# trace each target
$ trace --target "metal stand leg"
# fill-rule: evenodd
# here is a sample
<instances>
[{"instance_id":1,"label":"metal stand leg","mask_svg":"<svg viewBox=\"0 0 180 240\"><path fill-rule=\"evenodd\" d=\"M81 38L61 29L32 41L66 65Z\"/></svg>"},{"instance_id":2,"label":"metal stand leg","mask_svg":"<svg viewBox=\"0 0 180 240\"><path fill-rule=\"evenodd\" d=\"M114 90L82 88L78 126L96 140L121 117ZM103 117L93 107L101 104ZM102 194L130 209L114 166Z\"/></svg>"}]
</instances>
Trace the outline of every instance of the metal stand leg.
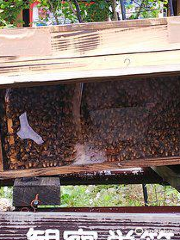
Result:
<instances>
[{"instance_id":1,"label":"metal stand leg","mask_svg":"<svg viewBox=\"0 0 180 240\"><path fill-rule=\"evenodd\" d=\"M121 9L122 15L122 19L125 20L126 20L126 11L125 7L124 0L120 0Z\"/></svg>"},{"instance_id":2,"label":"metal stand leg","mask_svg":"<svg viewBox=\"0 0 180 240\"><path fill-rule=\"evenodd\" d=\"M143 193L145 206L148 206L148 194L146 184L142 184L143 189Z\"/></svg>"}]
</instances>

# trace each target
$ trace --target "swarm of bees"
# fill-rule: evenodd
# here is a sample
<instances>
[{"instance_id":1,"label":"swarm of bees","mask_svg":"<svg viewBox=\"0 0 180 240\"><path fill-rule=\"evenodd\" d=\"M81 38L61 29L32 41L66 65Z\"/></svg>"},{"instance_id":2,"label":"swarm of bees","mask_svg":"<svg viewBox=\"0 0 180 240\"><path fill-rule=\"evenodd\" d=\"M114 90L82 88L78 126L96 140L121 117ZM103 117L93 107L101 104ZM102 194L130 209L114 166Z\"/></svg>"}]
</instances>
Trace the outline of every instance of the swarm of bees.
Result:
<instances>
[{"instance_id":1,"label":"swarm of bees","mask_svg":"<svg viewBox=\"0 0 180 240\"><path fill-rule=\"evenodd\" d=\"M107 161L111 162L118 161L132 161L136 159L142 159L172 157L180 155L180 90L180 79L177 77L157 77L159 78L135 79L124 80L110 79L109 81L78 84L65 84L50 86L10 89L2 90L1 99L1 119L2 139L4 154L7 161L7 169L23 169L61 166L75 164L88 164ZM20 118L25 112L27 116L27 124L22 124ZM39 137L43 140L39 144L35 137ZM17 133L21 130L21 135Z\"/></svg>"}]
</instances>

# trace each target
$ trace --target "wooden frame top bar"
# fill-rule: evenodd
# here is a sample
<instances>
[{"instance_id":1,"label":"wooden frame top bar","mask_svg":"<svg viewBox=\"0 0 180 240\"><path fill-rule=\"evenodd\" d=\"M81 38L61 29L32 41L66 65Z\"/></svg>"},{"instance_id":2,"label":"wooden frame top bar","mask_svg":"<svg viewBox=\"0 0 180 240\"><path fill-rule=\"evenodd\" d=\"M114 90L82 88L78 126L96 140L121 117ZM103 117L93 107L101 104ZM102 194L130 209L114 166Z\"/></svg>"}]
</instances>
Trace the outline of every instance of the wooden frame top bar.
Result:
<instances>
[{"instance_id":1,"label":"wooden frame top bar","mask_svg":"<svg viewBox=\"0 0 180 240\"><path fill-rule=\"evenodd\" d=\"M63 81L88 81L92 79L101 78L99 79L114 77L135 76L151 74L162 74L175 73L180 71L180 17L168 17L170 18L136 20L113 22L75 24L59 26L33 28L11 29L0 29L0 84L2 88L8 85L16 86L21 84L26 85L46 84Z\"/></svg>"}]
</instances>

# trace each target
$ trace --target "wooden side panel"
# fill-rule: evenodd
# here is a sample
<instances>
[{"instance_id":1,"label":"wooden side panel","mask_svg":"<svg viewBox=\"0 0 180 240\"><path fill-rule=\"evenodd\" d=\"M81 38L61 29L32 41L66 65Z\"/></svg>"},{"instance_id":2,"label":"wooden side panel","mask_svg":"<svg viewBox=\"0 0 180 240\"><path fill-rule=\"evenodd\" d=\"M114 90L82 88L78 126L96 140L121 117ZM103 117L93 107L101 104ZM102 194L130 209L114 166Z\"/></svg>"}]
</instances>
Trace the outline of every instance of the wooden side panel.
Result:
<instances>
[{"instance_id":1,"label":"wooden side panel","mask_svg":"<svg viewBox=\"0 0 180 240\"><path fill-rule=\"evenodd\" d=\"M144 214L138 213L98 213L75 213L71 212L67 213L53 213L49 212L41 213L2 213L0 216L0 238L3 240L7 240L11 239L16 240L21 240L42 239L51 239L58 240L62 239L66 240L71 239L83 239L86 237L93 240L124 239L140 240L149 239L154 240L159 239L178 240L180 237L180 227L179 229L180 214L155 214L148 213Z\"/></svg>"}]
</instances>

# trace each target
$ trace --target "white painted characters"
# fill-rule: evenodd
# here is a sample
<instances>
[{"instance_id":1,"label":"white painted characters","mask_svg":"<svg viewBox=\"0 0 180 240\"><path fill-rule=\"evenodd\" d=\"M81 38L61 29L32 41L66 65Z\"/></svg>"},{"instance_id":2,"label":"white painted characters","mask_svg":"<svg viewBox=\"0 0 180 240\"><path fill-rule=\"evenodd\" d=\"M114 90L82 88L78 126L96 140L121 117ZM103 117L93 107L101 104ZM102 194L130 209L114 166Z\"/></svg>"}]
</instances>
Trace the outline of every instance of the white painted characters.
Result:
<instances>
[{"instance_id":1,"label":"white painted characters","mask_svg":"<svg viewBox=\"0 0 180 240\"><path fill-rule=\"evenodd\" d=\"M131 230L126 234L124 236L121 230L112 231L114 230L109 230L109 235L107 240L142 240L173 240L172 238L174 235L174 233L167 231L160 230L159 232L155 231L151 231L145 230L145 232L142 228L138 228L138 232L136 228L134 232L134 230ZM140 230L142 231L139 231Z\"/></svg>"},{"instance_id":2,"label":"white painted characters","mask_svg":"<svg viewBox=\"0 0 180 240\"><path fill-rule=\"evenodd\" d=\"M96 231L83 231L83 229L79 229L78 231L65 231L63 236L64 238L64 240L96 240L98 239L98 235Z\"/></svg>"},{"instance_id":3,"label":"white painted characters","mask_svg":"<svg viewBox=\"0 0 180 240\"><path fill-rule=\"evenodd\" d=\"M151 230L149 231L139 227L134 230L130 230L124 234L121 230L109 230L109 234L107 238L107 240L173 240L174 234L173 232L164 230L159 230L155 231ZM49 229L44 231L42 230L34 230L34 228L30 228L27 234L27 240L61 240L60 235L60 231L56 229ZM63 234L63 240L96 240L98 239L98 235L97 231L85 231L81 228L76 231L64 231Z\"/></svg>"},{"instance_id":4,"label":"white painted characters","mask_svg":"<svg viewBox=\"0 0 180 240\"><path fill-rule=\"evenodd\" d=\"M35 230L32 228L30 228L27 234L27 240L60 240L60 231L58 230L49 229L44 231L42 230Z\"/></svg>"},{"instance_id":5,"label":"white painted characters","mask_svg":"<svg viewBox=\"0 0 180 240\"><path fill-rule=\"evenodd\" d=\"M30 228L27 234L27 240L60 240L60 232L59 230L55 230L49 229L44 231L40 230L35 230L32 228ZM96 231L83 231L83 229L79 229L78 231L64 231L64 236L63 234L64 240L96 240L98 239L98 235Z\"/></svg>"},{"instance_id":6,"label":"white painted characters","mask_svg":"<svg viewBox=\"0 0 180 240\"><path fill-rule=\"evenodd\" d=\"M174 233L170 232L165 232L161 230L159 233L159 235L157 237L158 240L163 239L172 240L172 238L174 235Z\"/></svg>"},{"instance_id":7,"label":"white painted characters","mask_svg":"<svg viewBox=\"0 0 180 240\"><path fill-rule=\"evenodd\" d=\"M109 235L107 240L135 240L134 236L133 238L134 232L133 230L131 230L125 235L124 236L121 230L117 230L115 231L109 230Z\"/></svg>"}]
</instances>

